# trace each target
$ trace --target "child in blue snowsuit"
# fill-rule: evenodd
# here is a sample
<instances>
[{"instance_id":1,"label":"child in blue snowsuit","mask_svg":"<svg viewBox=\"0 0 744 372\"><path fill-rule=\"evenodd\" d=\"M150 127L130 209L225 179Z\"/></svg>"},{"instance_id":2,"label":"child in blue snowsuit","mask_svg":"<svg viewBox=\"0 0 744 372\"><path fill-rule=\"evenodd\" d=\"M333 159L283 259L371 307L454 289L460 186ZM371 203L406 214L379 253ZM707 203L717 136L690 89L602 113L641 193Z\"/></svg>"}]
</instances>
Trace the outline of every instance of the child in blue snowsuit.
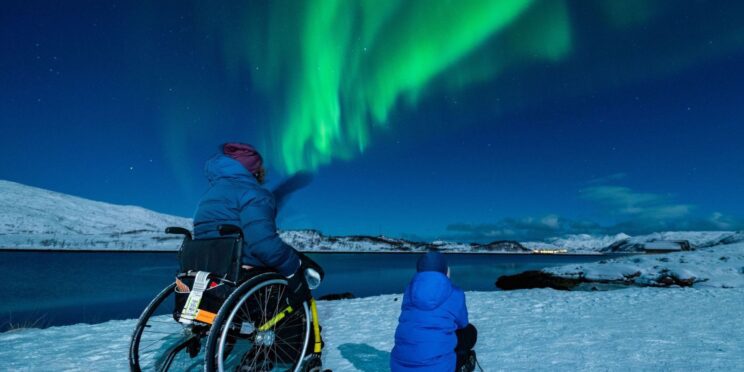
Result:
<instances>
[{"instance_id":1,"label":"child in blue snowsuit","mask_svg":"<svg viewBox=\"0 0 744 372\"><path fill-rule=\"evenodd\" d=\"M395 335L395 345L392 351L390 365L392 372L405 371L443 371L450 372L458 370L465 364L475 364L475 355L472 350L477 338L477 332L474 326L469 324L464 292L452 284L449 278L449 270L443 255L437 252L429 252L417 262L417 273L406 288L402 303L402 309ZM474 365L465 367L471 371Z\"/></svg>"}]
</instances>

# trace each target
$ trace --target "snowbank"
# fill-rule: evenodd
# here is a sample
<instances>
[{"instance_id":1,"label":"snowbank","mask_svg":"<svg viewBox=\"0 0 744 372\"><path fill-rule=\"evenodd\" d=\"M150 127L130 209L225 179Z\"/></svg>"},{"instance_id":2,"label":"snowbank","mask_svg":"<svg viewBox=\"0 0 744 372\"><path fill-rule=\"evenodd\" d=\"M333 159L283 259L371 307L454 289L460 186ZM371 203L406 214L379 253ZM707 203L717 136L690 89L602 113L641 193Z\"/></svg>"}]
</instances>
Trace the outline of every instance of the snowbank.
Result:
<instances>
[{"instance_id":1,"label":"snowbank","mask_svg":"<svg viewBox=\"0 0 744 372\"><path fill-rule=\"evenodd\" d=\"M680 252L664 254L643 254L583 264L547 268L541 271L561 277L577 279L581 278L591 281L624 281L639 285L665 285L664 281L675 280L688 281L698 287L744 288L744 243L737 243L704 248L699 248L693 251Z\"/></svg>"},{"instance_id":2,"label":"snowbank","mask_svg":"<svg viewBox=\"0 0 744 372\"><path fill-rule=\"evenodd\" d=\"M476 349L484 370L543 370L547 371L578 370L739 370L744 363L744 318L740 313L744 300L744 289L689 289L632 288L606 292L564 292L548 290L466 293L471 320L480 330ZM0 334L0 370L92 370L127 371L127 348L134 320L98 324L55 327L42 330L31 329ZM325 341L324 366L335 371L381 371L387 368L400 306L399 294L367 298L318 303Z\"/></svg>"}]
</instances>

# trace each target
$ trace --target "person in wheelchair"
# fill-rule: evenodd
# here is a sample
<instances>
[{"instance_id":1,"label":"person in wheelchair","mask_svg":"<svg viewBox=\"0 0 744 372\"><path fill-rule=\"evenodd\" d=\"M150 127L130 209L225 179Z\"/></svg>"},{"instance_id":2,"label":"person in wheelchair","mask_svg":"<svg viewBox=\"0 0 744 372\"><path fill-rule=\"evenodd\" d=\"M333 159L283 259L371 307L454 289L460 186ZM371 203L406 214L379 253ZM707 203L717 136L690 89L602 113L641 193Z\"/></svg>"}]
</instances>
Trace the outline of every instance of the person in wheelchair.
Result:
<instances>
[{"instance_id":1,"label":"person in wheelchair","mask_svg":"<svg viewBox=\"0 0 744 372\"><path fill-rule=\"evenodd\" d=\"M251 146L239 143L228 143L221 146L220 153L208 160L204 169L210 184L198 206L194 219L194 234L184 227L167 227L165 233L184 235L178 255L179 266L175 281L162 290L147 306L138 320L130 342L129 362L131 370L181 371L203 369L207 371L267 371L319 372L322 366L321 355L323 344L315 301L310 292L319 285L324 275L323 269L311 259L283 242L277 234L275 223L277 202L308 182L307 176L295 175L272 192L263 187L265 172L262 156ZM169 312L173 320L167 321L161 315Z\"/></svg>"},{"instance_id":2,"label":"person in wheelchair","mask_svg":"<svg viewBox=\"0 0 744 372\"><path fill-rule=\"evenodd\" d=\"M243 267L247 269L260 267L273 269L288 279L288 304L296 306L312 296L304 275L301 271L301 261L297 252L290 246L281 240L277 232L275 221L277 210L273 193L263 186L266 173L261 154L251 145L240 143L226 143L221 146L221 151L205 163L205 174L209 182L209 187L199 202L194 218L194 238L199 239L215 238L221 236L217 228L221 225L234 225L241 228L244 236L241 260Z\"/></svg>"}]
</instances>

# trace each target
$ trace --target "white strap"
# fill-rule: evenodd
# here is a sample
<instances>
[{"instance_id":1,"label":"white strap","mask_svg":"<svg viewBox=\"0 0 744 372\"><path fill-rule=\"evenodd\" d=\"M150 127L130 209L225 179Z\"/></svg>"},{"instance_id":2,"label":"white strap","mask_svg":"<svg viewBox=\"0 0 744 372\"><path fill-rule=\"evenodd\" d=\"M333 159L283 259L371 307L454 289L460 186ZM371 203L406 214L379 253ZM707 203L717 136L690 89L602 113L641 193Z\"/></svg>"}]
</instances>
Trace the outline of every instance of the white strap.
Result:
<instances>
[{"instance_id":1,"label":"white strap","mask_svg":"<svg viewBox=\"0 0 744 372\"><path fill-rule=\"evenodd\" d=\"M184 306L179 322L190 325L195 318L198 311L200 302L204 291L207 287L209 280L208 276L210 272L199 271L196 275L191 291Z\"/></svg>"}]
</instances>

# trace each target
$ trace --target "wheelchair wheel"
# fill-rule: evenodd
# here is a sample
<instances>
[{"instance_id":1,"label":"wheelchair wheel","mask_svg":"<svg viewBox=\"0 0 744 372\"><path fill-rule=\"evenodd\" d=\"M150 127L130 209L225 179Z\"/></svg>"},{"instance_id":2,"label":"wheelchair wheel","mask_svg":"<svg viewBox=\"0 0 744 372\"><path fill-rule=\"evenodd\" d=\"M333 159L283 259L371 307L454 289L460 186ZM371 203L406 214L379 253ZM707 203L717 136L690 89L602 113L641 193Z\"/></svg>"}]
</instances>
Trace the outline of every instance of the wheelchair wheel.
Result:
<instances>
[{"instance_id":1,"label":"wheelchair wheel","mask_svg":"<svg viewBox=\"0 0 744 372\"><path fill-rule=\"evenodd\" d=\"M206 371L300 371L308 348L311 326L311 314L306 303L300 308L288 313L279 321L269 326L261 327L285 309L284 296L287 286L286 278L276 273L266 273L257 276L241 284L226 300L216 317L207 340L205 355Z\"/></svg>"},{"instance_id":2,"label":"wheelchair wheel","mask_svg":"<svg viewBox=\"0 0 744 372\"><path fill-rule=\"evenodd\" d=\"M167 371L168 369L180 371L197 370L203 369L203 359L198 356L204 336L194 332L191 326L182 325L173 318L173 312L175 304L175 284L171 284L159 293L150 303L143 312L140 317L131 338L129 356L130 370L135 371Z\"/></svg>"}]
</instances>

